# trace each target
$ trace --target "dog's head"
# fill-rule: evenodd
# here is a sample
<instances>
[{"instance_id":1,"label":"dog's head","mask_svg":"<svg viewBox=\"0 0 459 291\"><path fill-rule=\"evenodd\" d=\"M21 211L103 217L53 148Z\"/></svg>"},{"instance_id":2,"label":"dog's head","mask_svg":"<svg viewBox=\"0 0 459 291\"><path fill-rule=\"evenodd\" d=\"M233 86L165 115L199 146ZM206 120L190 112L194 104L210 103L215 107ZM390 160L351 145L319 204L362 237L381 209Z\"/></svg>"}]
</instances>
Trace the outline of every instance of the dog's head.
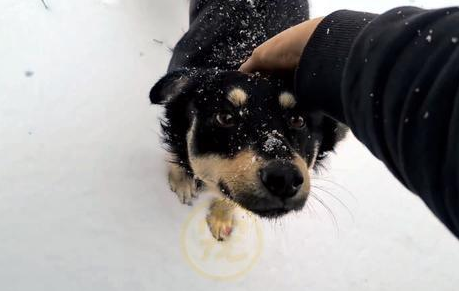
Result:
<instances>
[{"instance_id":1,"label":"dog's head","mask_svg":"<svg viewBox=\"0 0 459 291\"><path fill-rule=\"evenodd\" d=\"M207 185L214 188L243 207L261 216L268 217L275 217L293 210L299 210L304 206L310 190L310 180L309 173L318 159L322 158L324 153L332 149L339 137L341 130L337 124L321 116L311 116L297 108L294 96L281 80L236 72L202 71L185 70L168 74L155 85L150 94L151 103L165 105L165 117L162 124L166 143L172 153L176 155L176 162L186 168Z\"/></svg>"}]
</instances>

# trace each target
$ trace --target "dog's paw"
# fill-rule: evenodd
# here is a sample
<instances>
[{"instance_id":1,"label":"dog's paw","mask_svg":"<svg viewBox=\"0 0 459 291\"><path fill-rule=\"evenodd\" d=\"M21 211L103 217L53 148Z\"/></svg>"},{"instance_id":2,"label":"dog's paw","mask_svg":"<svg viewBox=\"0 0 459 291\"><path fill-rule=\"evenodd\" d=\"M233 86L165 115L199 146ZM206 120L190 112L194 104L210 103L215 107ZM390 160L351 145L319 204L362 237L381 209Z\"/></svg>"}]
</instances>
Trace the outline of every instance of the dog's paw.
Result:
<instances>
[{"instance_id":1,"label":"dog's paw","mask_svg":"<svg viewBox=\"0 0 459 291\"><path fill-rule=\"evenodd\" d=\"M220 217L215 215L209 214L206 219L209 229L213 236L213 237L219 241L225 241L229 239L231 234L233 230L234 224L233 216L227 217Z\"/></svg>"},{"instance_id":2,"label":"dog's paw","mask_svg":"<svg viewBox=\"0 0 459 291\"><path fill-rule=\"evenodd\" d=\"M233 212L234 208L234 205L225 200L215 199L211 204L206 220L210 231L215 239L219 241L225 241L229 239L235 225Z\"/></svg>"},{"instance_id":3,"label":"dog's paw","mask_svg":"<svg viewBox=\"0 0 459 291\"><path fill-rule=\"evenodd\" d=\"M197 183L194 178L190 177L183 168L176 165L172 165L169 174L169 184L172 191L176 193L181 203L186 204L191 206L193 199L198 197L199 193L198 192L198 187Z\"/></svg>"}]
</instances>

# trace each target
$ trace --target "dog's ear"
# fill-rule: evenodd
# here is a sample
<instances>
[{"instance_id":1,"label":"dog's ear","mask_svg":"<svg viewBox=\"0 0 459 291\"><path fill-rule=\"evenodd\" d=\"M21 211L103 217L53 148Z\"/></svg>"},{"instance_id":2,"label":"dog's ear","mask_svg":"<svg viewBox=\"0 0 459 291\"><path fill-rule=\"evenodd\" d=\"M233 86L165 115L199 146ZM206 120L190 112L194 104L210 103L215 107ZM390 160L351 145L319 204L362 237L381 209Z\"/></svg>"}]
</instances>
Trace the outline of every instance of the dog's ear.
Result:
<instances>
[{"instance_id":1,"label":"dog's ear","mask_svg":"<svg viewBox=\"0 0 459 291\"><path fill-rule=\"evenodd\" d=\"M320 153L324 153L329 152L334 150L338 142L342 141L346 136L348 129L345 125L330 118L326 116L324 116L322 127L322 130L324 135L319 151Z\"/></svg>"},{"instance_id":2,"label":"dog's ear","mask_svg":"<svg viewBox=\"0 0 459 291\"><path fill-rule=\"evenodd\" d=\"M164 104L168 103L173 100L178 96L183 93L191 86L192 82L192 72L189 70L180 70L169 73L158 81L150 91L150 100L152 104Z\"/></svg>"}]
</instances>

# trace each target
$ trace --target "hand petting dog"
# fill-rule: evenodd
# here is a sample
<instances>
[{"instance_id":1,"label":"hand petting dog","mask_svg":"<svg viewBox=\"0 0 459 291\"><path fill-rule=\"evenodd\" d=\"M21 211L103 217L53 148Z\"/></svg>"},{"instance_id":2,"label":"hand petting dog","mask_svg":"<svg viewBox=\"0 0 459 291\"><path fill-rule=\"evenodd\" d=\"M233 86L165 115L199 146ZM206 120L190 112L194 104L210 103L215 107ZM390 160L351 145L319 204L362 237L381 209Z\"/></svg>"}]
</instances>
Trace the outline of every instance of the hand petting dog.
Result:
<instances>
[{"instance_id":1,"label":"hand petting dog","mask_svg":"<svg viewBox=\"0 0 459 291\"><path fill-rule=\"evenodd\" d=\"M268 72L285 71L292 71L297 68L306 45L317 27L323 19L322 17L307 21L306 21L290 28L282 32L265 42L254 50L250 58L241 66L239 70L246 73L252 73L258 71Z\"/></svg>"}]
</instances>

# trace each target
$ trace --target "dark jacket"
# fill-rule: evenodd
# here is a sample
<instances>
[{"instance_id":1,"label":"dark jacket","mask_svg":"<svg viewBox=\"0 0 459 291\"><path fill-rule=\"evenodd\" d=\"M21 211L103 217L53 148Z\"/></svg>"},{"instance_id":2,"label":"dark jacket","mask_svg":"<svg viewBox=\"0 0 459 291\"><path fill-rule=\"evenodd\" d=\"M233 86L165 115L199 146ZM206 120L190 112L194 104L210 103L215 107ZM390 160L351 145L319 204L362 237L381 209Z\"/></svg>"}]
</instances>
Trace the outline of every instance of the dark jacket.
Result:
<instances>
[{"instance_id":1,"label":"dark jacket","mask_svg":"<svg viewBox=\"0 0 459 291\"><path fill-rule=\"evenodd\" d=\"M318 110L348 125L356 136L378 159L382 160L395 176L409 189L420 196L437 217L459 238L459 7L431 10L427 10L411 7L401 7L380 15L349 11L338 11L325 18L314 34L305 50L296 75L296 89L303 105L309 110Z\"/></svg>"}]
</instances>

